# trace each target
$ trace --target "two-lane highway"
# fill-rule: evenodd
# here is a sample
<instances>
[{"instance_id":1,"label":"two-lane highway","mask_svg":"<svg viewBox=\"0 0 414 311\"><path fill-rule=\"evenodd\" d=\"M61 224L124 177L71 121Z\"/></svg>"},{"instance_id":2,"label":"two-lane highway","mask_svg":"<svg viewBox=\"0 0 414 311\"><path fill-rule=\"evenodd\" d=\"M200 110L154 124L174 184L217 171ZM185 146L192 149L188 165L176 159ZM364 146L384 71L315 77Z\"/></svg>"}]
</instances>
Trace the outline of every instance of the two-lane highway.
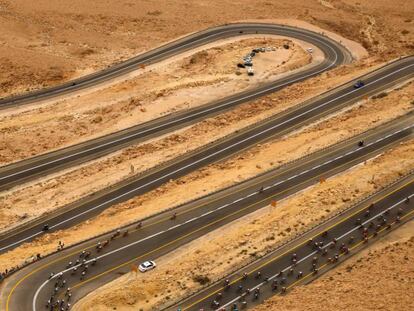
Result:
<instances>
[{"instance_id":1,"label":"two-lane highway","mask_svg":"<svg viewBox=\"0 0 414 311\"><path fill-rule=\"evenodd\" d=\"M45 99L52 98L77 91L94 86L101 83L124 75L135 70L141 65L149 65L171 57L178 54L215 41L222 39L230 38L242 35L261 34L279 35L290 37L309 42L320 48L326 53L329 48L328 54L332 56L332 53L336 54L338 64L345 62L349 62L352 58L351 54L343 47L335 41L321 34L301 28L267 23L233 23L210 28L192 34L171 42L105 69L80 78L54 87L46 88L36 91L16 96L0 99L0 107L5 108L40 101Z\"/></svg>"},{"instance_id":2,"label":"two-lane highway","mask_svg":"<svg viewBox=\"0 0 414 311\"><path fill-rule=\"evenodd\" d=\"M112 233L67 249L36 262L12 275L2 287L0 308L9 311L42 310L60 282L57 275L48 280L50 272L61 272L66 284L74 289L73 301L129 270L129 264L160 256L206 233L267 205L273 199L281 199L326 178L378 154L399 142L413 137L413 116L408 115L393 124L388 124L300 160L236 186L147 219L142 227L130 226L127 235L120 234L111 239ZM223 159L270 138L279 137L368 96L373 95L414 76L414 57L407 57L387 65L363 77L366 86L355 90L351 82L333 90L303 105L296 107L233 135L149 171L142 175L90 196L42 218L32 224L18 228L0 236L0 254L24 242L30 241L43 234L42 228L44 223L48 223L51 231L67 228L98 214L108 207L149 191L172 179L177 178L206 165ZM187 37L113 68L66 85L9 101L5 105L32 102L37 97L43 99L88 87L130 71L139 63L150 63L202 44L242 33L277 33L307 41L306 38L327 43L324 51L326 60L320 64L319 71L313 71L317 66L311 67L309 72L297 73L278 85L268 85L258 90L231 98L191 111L157 120L114 135L58 152L55 158L35 158L24 164L28 166L18 168L19 164L14 167L15 171L5 172L13 166L5 167L2 177L5 187L49 171L44 165L50 160L51 169L59 169L67 161L68 165L89 159L134 142L138 139L146 139L160 134L223 111L242 102L273 91L281 87L319 73L347 61L348 53L339 45L321 35L295 28L263 24L238 24L215 28ZM82 266L76 263L82 250L90 251L91 255ZM98 241L106 245L99 253L96 248ZM236 297L229 296L225 304L231 304ZM58 296L66 289L58 288L54 297ZM207 299L194 301L204 306ZM69 158L73 154L79 153L79 158ZM363 147L356 144L360 140L364 140ZM169 219L173 213L177 213L177 218ZM176 119L180 122L172 123Z\"/></svg>"},{"instance_id":3,"label":"two-lane highway","mask_svg":"<svg viewBox=\"0 0 414 311\"><path fill-rule=\"evenodd\" d=\"M308 283L333 267L342 262L371 242L389 231L414 217L414 176L410 176L392 187L380 192L376 196L357 205L346 213L334 218L319 228L308 233L295 240L262 259L228 276L221 281L196 294L168 310L237 310L249 308L261 303L267 298L277 294L284 294L295 285Z\"/></svg>"},{"instance_id":4,"label":"two-lane highway","mask_svg":"<svg viewBox=\"0 0 414 311\"><path fill-rule=\"evenodd\" d=\"M351 84L341 87L310 103L277 116L222 140L190 153L172 162L149 171L144 174L108 189L96 193L84 199L69 205L54 214L47 215L28 227L19 228L8 233L0 236L0 252L6 251L20 244L31 240L43 234L42 227L46 222L52 230L67 228L96 215L108 207L149 191L172 179L175 179L204 166L223 159L265 140L283 135L321 117L338 110L364 97L374 94L414 75L414 57L394 62L364 77L365 87L358 89L354 89Z\"/></svg>"},{"instance_id":5,"label":"two-lane highway","mask_svg":"<svg viewBox=\"0 0 414 311\"><path fill-rule=\"evenodd\" d=\"M221 113L245 102L279 90L291 84L304 80L340 65L351 61L350 53L339 44L322 35L301 29L271 24L235 24L210 29L184 38L145 54L127 62L121 66L116 66L110 71L104 71L82 79L83 83L76 82L74 87L71 83L58 87L55 92L51 90L43 90L37 95L41 98L62 94L103 82L110 78L124 74L136 69L139 63L159 61L192 48L217 40L247 34L276 34L302 40L316 46L323 52L324 61L315 65L295 72L279 80L248 91L241 92L205 105L185 111L175 113L102 137L52 152L41 155L0 168L0 191L46 174L100 157L130 145L138 143L184 127ZM16 99L10 99L3 104L14 102L25 103L37 100L36 96L25 95Z\"/></svg>"},{"instance_id":6,"label":"two-lane highway","mask_svg":"<svg viewBox=\"0 0 414 311\"><path fill-rule=\"evenodd\" d=\"M73 289L73 302L97 287L115 278L121 273L127 272L131 264L163 255L181 245L247 214L265 206L273 199L278 200L318 182L321 177L328 177L372 157L400 141L412 137L413 119L405 118L398 126L390 124L364 135L366 144L361 148L357 143L362 137L357 137L315 157L305 158L286 167L282 170L275 170L241 185L237 188L228 189L225 194L221 193L191 203L181 207L175 220L170 220L170 215L160 215L149 220L140 228L130 227L128 236L123 237L122 233L114 239L100 252L96 252L97 239L82 244L46 258L16 273L4 288L5 307L7 311L22 310L41 310L53 292L57 277L48 280L49 272L62 273L67 285ZM85 268L75 264L76 273L73 266L82 250L90 251L91 255L84 264L90 266L87 273L83 279L80 272ZM98 239L102 242L110 239L110 235ZM93 258L97 258L97 263L93 266ZM73 263L71 267L67 267L69 260Z\"/></svg>"}]
</instances>

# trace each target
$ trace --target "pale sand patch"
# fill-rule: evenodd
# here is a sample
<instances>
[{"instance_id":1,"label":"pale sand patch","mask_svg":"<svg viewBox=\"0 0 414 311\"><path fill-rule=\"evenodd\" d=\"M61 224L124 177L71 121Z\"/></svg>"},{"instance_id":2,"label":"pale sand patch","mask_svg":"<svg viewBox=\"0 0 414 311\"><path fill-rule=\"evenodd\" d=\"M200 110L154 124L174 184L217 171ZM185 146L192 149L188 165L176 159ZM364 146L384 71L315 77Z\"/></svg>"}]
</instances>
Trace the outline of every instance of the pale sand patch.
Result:
<instances>
[{"instance_id":1,"label":"pale sand patch","mask_svg":"<svg viewBox=\"0 0 414 311\"><path fill-rule=\"evenodd\" d=\"M0 117L8 116L29 111L38 108L45 108L52 104L61 103L63 99L69 100L71 99L75 100L81 96L92 94L98 97L100 92L114 86L121 85L129 80L138 79L144 74L159 70L161 71L169 66L174 66L175 63L182 61L183 58L191 57L193 55L206 50L218 48L225 48L229 46L237 47L244 46L243 41L248 40L253 43L258 39L266 39L278 41L282 40L295 43L304 49L311 47L316 51L312 55L312 63L314 64L323 60L323 53L313 45L303 41L292 38L275 35L240 35L232 38L222 39L194 48L189 51L185 51L177 55L168 58L159 62L141 67L137 66L137 70L125 74L121 76L88 88L83 90L77 91L50 99L43 100L32 103L4 109L0 110ZM191 34L190 33L161 44L163 45ZM90 70L82 74L84 75L95 72ZM281 63L284 59L280 59L277 63ZM260 66L261 61L259 59L259 64L255 64Z\"/></svg>"},{"instance_id":2,"label":"pale sand patch","mask_svg":"<svg viewBox=\"0 0 414 311\"><path fill-rule=\"evenodd\" d=\"M214 164L171 182L151 192L110 208L97 217L68 230L46 235L37 241L23 245L7 253L0 256L0 270L20 264L35 253L45 254L54 251L59 240L63 240L65 244L69 245L113 229L149 215L202 196L212 192L234 184L309 153L320 149L339 141L355 135L412 110L409 98L414 86L411 84L399 90L392 92L388 96L358 104L320 123L306 128L280 140L275 140L258 146L220 163ZM7 217L7 209L2 214ZM45 196L48 191L44 188Z\"/></svg>"},{"instance_id":3,"label":"pale sand patch","mask_svg":"<svg viewBox=\"0 0 414 311\"><path fill-rule=\"evenodd\" d=\"M328 1L334 5L334 9L320 5L317 1L291 0L270 1L266 0L247 1L215 0L188 3L180 1L156 0L148 0L144 2L133 2L129 0L109 1L72 0L70 6L60 1L39 0L35 2L26 0L0 0L0 27L2 31L0 54L2 61L2 75L0 79L0 96L13 93L18 93L60 83L84 73L99 70L113 63L126 59L160 44L189 33L217 25L222 25L237 20L300 19L363 44L374 57L378 56L383 61L411 52L414 33L414 24L412 19L413 1L401 1L397 4L387 0L365 1L354 2L356 0ZM177 16L192 18L183 18L177 24Z\"/></svg>"},{"instance_id":4,"label":"pale sand patch","mask_svg":"<svg viewBox=\"0 0 414 311\"><path fill-rule=\"evenodd\" d=\"M344 263L307 286L299 286L295 288L284 297L276 296L271 298L261 305L251 310L257 311L280 310L305 310L315 311L323 309L335 311L344 310L393 310L414 310L414 299L413 286L414 272L412 265L414 258L414 220L411 220L364 250L351 258Z\"/></svg>"},{"instance_id":5,"label":"pale sand patch","mask_svg":"<svg viewBox=\"0 0 414 311\"><path fill-rule=\"evenodd\" d=\"M10 229L61 207L93 192L112 185L142 172L160 163L173 158L200 147L252 124L281 112L310 98L329 88L342 82L343 79L347 79L363 72L363 70L356 71L351 68L339 69L335 79L329 74L313 78L308 81L290 87L261 99L242 105L238 108L217 117L206 120L195 125L149 141L149 142L130 147L102 158L42 178L33 182L23 184L13 189L0 194L0 211L3 215L0 227ZM395 117L399 114L389 111L393 106L384 106L388 108L378 112L373 108L374 116L378 114L384 121ZM409 108L408 100L401 100L401 105L394 108L402 113L406 104ZM401 98L404 99L412 93L409 86L406 91L401 93ZM335 135L339 139L340 130ZM137 218L142 213L137 213ZM385 112L390 113L387 117Z\"/></svg>"},{"instance_id":6,"label":"pale sand patch","mask_svg":"<svg viewBox=\"0 0 414 311\"><path fill-rule=\"evenodd\" d=\"M297 27L323 34L332 39L340 43L349 51L350 51L355 60L360 60L368 56L369 56L368 51L358 42L349 39L342 36L337 33L327 30L305 21L296 19L266 19L264 20L260 20L260 22L264 22L273 23ZM248 20L254 22L259 22L259 20Z\"/></svg>"},{"instance_id":7,"label":"pale sand patch","mask_svg":"<svg viewBox=\"0 0 414 311\"><path fill-rule=\"evenodd\" d=\"M88 310L93 306L94 310L108 310L114 308L124 311L140 308L144 310L158 310L201 287L196 281L197 276L207 277L211 280L217 279L281 244L285 240L343 209L359 199L375 191L414 168L414 140L409 140L377 157L329 179L325 183L319 184L279 202L277 208L264 208L193 241L161 258L157 259L158 267L150 273L143 274L129 273L105 285L88 295L75 305L73 310Z\"/></svg>"},{"instance_id":8,"label":"pale sand patch","mask_svg":"<svg viewBox=\"0 0 414 311\"><path fill-rule=\"evenodd\" d=\"M50 104L19 111L10 114L10 110L0 118L0 161L3 165L102 136L181 110L185 110L202 105L238 92L252 89L264 83L273 81L281 77L280 74L320 63L320 56L312 64L312 57L302 49L299 41L290 43L292 47L288 50L283 48L284 39L269 37L244 39L230 43L224 43L177 57L173 61L161 63L137 76L96 91L50 102ZM278 50L258 54L254 60L256 75L248 78L246 71L238 70L236 66L243 56L258 45L273 46Z\"/></svg>"}]
</instances>

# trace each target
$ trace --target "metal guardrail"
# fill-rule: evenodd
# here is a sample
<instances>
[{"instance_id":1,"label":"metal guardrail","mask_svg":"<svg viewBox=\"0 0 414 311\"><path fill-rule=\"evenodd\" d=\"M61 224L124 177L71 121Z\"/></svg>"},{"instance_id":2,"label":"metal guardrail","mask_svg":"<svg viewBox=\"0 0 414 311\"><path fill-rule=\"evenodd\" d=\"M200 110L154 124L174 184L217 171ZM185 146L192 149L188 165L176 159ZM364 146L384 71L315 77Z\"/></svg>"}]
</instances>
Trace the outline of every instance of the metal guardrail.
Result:
<instances>
[{"instance_id":1,"label":"metal guardrail","mask_svg":"<svg viewBox=\"0 0 414 311\"><path fill-rule=\"evenodd\" d=\"M355 208L382 192L394 186L403 180L414 174L414 170L411 170L406 174L399 178L384 186L378 190L355 201L351 205L347 206L312 226L298 232L293 236L277 245L272 249L268 250L262 255L237 267L237 268L232 270L224 276L217 277L210 282L193 291L188 294L185 294L185 297L175 302L168 304L160 310L165 310L181 303L182 302L187 300L193 296L198 294L204 290L223 281L228 278L229 275L233 275L249 266L257 263L270 256L284 247L288 244L296 241L317 228L327 224L331 220Z\"/></svg>"},{"instance_id":2,"label":"metal guardrail","mask_svg":"<svg viewBox=\"0 0 414 311\"><path fill-rule=\"evenodd\" d=\"M270 169L236 184L220 189L218 189L212 192L177 205L143 218L139 220L135 220L119 228L106 231L100 234L78 242L71 245L65 249L73 248L88 241L103 237L113 232L118 229L126 229L132 226L135 226L139 223L179 208L187 204L193 203L208 196L214 195L220 192L228 190L233 187L238 186L244 183L247 183L253 180L261 177L273 171L280 170L292 164L311 157L318 153L331 150L340 145L352 140L358 139L358 137L374 130L375 129L369 129L355 136L353 136L329 146L325 147L303 156L285 163L278 167ZM380 125L380 127L386 126L396 121L404 118L408 115L412 114L412 111L410 113ZM31 262L29 262L17 267L13 273L37 261L37 258ZM414 172L414 169L394 182L388 186L391 186L405 178ZM60 251L54 251L40 258L42 259L51 256L59 252ZM387 185L377 191L379 192L389 185ZM360 200L364 200L368 198L363 198ZM378 192L374 192L373 196ZM34 255L32 258L36 258ZM331 216L335 217L336 215ZM308 229L312 230L313 228Z\"/></svg>"}]
</instances>

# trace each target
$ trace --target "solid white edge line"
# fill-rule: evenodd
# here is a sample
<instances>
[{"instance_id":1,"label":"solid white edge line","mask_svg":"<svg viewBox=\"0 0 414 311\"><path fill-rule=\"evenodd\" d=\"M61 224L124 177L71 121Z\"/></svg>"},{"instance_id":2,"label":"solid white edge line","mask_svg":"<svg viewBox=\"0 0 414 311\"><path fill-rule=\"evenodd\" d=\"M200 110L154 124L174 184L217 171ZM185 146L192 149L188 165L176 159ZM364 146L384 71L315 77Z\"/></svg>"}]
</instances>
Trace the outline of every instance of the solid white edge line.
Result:
<instances>
[{"instance_id":1,"label":"solid white edge line","mask_svg":"<svg viewBox=\"0 0 414 311\"><path fill-rule=\"evenodd\" d=\"M6 176L0 177L0 180L17 175L30 171L49 164L64 160L68 158L74 157L80 154L88 152L93 150L98 149L104 146L113 144L142 134L164 126L188 119L191 119L198 115L212 110L230 105L237 101L242 101L247 99L269 91L276 88L282 87L295 82L306 78L310 76L315 75L327 70L335 64L338 57L336 53L333 48L324 42L310 36L304 35L304 36L312 39L319 42L327 47L335 53L335 60L327 67L315 72L287 82L271 86L268 88L259 92L242 97L238 99L232 100L221 105L215 106L210 108L193 114L186 117L179 118L163 124L153 127L149 129L138 132L97 146L74 153L64 157L57 159L35 166L29 168ZM225 32L231 32L230 30Z\"/></svg>"},{"instance_id":2,"label":"solid white edge line","mask_svg":"<svg viewBox=\"0 0 414 311\"><path fill-rule=\"evenodd\" d=\"M317 165L309 169L295 175L291 176L272 185L266 187L266 190L270 189L273 187L277 186L297 177L326 165L333 162L331 159L325 162ZM91 211L111 201L120 198L116 197L99 205L93 208L78 214L65 220L58 223L49 227L52 229L61 225L67 222ZM395 131L388 135L372 142L363 147L364 148L368 147L379 142L408 129L414 127L414 125L410 125L402 129ZM247 195L243 198L240 198L236 200L226 204L211 211L205 213L200 216L205 216L213 212L238 202L257 194L256 191ZM30 239L42 233L42 230L26 238L20 240L4 247L0 248L0 251L2 251L20 243ZM361 148L345 153L344 155L334 158L337 160L356 152L362 149ZM123 194L124 195L137 189L135 189Z\"/></svg>"},{"instance_id":3,"label":"solid white edge line","mask_svg":"<svg viewBox=\"0 0 414 311\"><path fill-rule=\"evenodd\" d=\"M193 221L197 220L222 208L230 205L234 203L238 200L232 202L198 216L186 221L186 222L176 225L165 230L146 237L142 239L123 246L119 248L113 250L95 258L98 259L106 257L147 240L160 235L166 232L182 226ZM404 199L396 203L390 207L367 220L363 224L368 223L377 217L392 209L400 204L405 201L405 197ZM40 286L36 292L35 296L33 300L34 311L36 311L35 306L38 294L41 290L47 283L50 280L47 280ZM355 227L336 239L339 240L353 232L359 228ZM297 264L316 254L318 251L314 251L309 254L298 261ZM393 132L393 135L398 133L406 130L414 126L412 125L404 128L400 130ZM73 267L62 271L54 275L52 279L61 273L65 273L72 270ZM240 296L223 306L223 308L227 306L240 298ZM330 246L333 243L331 242L321 247L324 249ZM281 271L285 272L293 266L291 265ZM365 146L367 147L379 141L375 141ZM246 197L253 195L258 193L254 192ZM381 138L384 140L392 135L387 135L386 138ZM270 280L274 278L276 274L269 278ZM259 287L264 283L262 283L252 289ZM88 263L90 262L95 259L91 259L86 262ZM361 149L355 149L354 152L356 152ZM314 170L314 168L310 170ZM298 174L298 176L302 174ZM410 195L410 197L414 195Z\"/></svg>"},{"instance_id":4,"label":"solid white edge line","mask_svg":"<svg viewBox=\"0 0 414 311\"><path fill-rule=\"evenodd\" d=\"M367 224L368 223L377 217L383 215L388 209L388 211L394 208L399 205L405 201L405 198L404 198L390 207L372 217L363 223L363 224ZM353 232L357 230L359 226L357 226L347 232L336 238L338 241ZM221 308L225 308L239 300L242 296L239 296L222 306L219 307ZM303 259L298 260L296 264L298 264L312 256L318 253L316 252L318 251L314 251L302 258ZM264 282L262 282L251 289L253 289L260 288L263 284L264 286ZM293 265L289 265L289 266L282 270L284 272L288 271ZM322 247L322 249L324 249L328 247L333 243L331 242ZM270 280L274 279L278 274L278 273L273 275L268 279ZM410 197L414 196L414 195L410 195L409 197Z\"/></svg>"}]
</instances>

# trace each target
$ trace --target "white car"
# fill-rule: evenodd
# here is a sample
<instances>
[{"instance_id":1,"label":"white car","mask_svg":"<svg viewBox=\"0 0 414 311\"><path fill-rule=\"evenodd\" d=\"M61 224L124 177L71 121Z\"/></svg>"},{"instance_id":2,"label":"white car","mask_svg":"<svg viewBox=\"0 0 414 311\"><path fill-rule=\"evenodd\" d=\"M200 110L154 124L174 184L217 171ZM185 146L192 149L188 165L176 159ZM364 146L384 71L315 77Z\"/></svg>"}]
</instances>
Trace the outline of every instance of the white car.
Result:
<instances>
[{"instance_id":1,"label":"white car","mask_svg":"<svg viewBox=\"0 0 414 311\"><path fill-rule=\"evenodd\" d=\"M146 261L142 263L139 266L139 270L142 272L146 272L155 268L156 267L156 263L153 261Z\"/></svg>"},{"instance_id":2,"label":"white car","mask_svg":"<svg viewBox=\"0 0 414 311\"><path fill-rule=\"evenodd\" d=\"M312 48L308 48L306 49L309 53L313 53L313 49Z\"/></svg>"}]
</instances>

